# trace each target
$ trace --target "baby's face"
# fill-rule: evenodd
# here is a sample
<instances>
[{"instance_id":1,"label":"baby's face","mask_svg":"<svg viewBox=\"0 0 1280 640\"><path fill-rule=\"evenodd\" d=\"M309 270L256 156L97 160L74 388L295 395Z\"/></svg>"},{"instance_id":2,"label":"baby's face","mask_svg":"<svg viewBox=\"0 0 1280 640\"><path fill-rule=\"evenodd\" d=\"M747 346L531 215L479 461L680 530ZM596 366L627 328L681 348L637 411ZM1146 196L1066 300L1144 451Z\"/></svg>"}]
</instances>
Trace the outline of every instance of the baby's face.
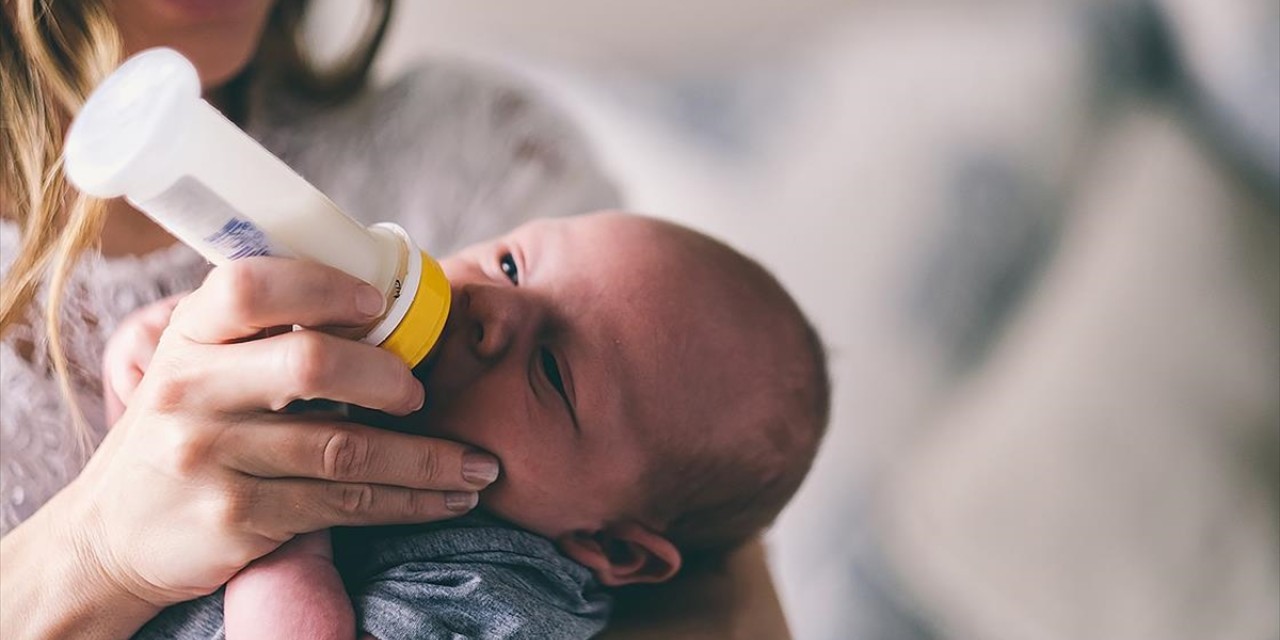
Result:
<instances>
[{"instance_id":1,"label":"baby's face","mask_svg":"<svg viewBox=\"0 0 1280 640\"><path fill-rule=\"evenodd\" d=\"M733 340L728 331L706 331L701 305L686 302L704 297L686 275L687 259L673 254L654 222L616 213L532 222L501 238L473 246L440 262L454 288L452 307L445 333L424 377L427 398L424 410L409 418L411 431L467 442L495 454L502 462L502 477L482 495L482 505L524 527L552 538L576 530L590 530L615 520L639 495L647 441L703 437L675 416L698 416L693 404L724 377L724 362L708 363L689 356L706 353L702 343ZM687 382L698 381L696 393Z\"/></svg>"}]
</instances>

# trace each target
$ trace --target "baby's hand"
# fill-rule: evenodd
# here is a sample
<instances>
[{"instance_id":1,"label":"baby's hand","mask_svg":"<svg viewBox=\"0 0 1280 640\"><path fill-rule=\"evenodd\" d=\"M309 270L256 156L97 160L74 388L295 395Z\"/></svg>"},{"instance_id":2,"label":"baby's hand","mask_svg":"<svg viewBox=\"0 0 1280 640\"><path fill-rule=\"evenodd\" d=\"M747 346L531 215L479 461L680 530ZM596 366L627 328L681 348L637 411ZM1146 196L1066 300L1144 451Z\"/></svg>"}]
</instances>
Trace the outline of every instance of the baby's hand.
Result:
<instances>
[{"instance_id":1,"label":"baby's hand","mask_svg":"<svg viewBox=\"0 0 1280 640\"><path fill-rule=\"evenodd\" d=\"M224 624L226 640L351 640L356 637L356 619L351 600L333 563L333 549L329 530L323 530L296 536L273 552L253 562L231 579L224 593Z\"/></svg>"},{"instance_id":2,"label":"baby's hand","mask_svg":"<svg viewBox=\"0 0 1280 640\"><path fill-rule=\"evenodd\" d=\"M151 360L164 329L168 326L173 309L186 293L169 297L136 310L123 319L105 346L103 361L103 388L106 412L107 425L113 425L124 412L132 395L142 378Z\"/></svg>"}]
</instances>

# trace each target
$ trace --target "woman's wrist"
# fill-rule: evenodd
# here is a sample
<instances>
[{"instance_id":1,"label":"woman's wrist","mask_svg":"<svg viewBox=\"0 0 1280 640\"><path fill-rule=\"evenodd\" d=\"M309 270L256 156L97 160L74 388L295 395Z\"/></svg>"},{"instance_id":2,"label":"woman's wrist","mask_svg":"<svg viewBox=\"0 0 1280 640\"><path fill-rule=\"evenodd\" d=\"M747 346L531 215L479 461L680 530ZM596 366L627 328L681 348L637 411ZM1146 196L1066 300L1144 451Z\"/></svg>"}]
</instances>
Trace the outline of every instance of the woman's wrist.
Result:
<instances>
[{"instance_id":1,"label":"woman's wrist","mask_svg":"<svg viewBox=\"0 0 1280 640\"><path fill-rule=\"evenodd\" d=\"M109 572L88 531L93 525L75 517L60 518L59 509L70 509L74 504L70 486L0 541L0 638L63 638L126 639L159 612L160 608L136 596Z\"/></svg>"}]
</instances>

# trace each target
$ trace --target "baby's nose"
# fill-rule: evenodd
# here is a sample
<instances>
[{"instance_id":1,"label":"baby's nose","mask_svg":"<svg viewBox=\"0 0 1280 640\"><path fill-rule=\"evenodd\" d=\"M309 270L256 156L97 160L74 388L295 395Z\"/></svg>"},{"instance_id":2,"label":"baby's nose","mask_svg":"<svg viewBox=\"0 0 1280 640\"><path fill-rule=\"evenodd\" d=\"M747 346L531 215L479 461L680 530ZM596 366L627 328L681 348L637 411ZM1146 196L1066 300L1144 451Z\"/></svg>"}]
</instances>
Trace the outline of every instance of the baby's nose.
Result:
<instances>
[{"instance_id":1,"label":"baby's nose","mask_svg":"<svg viewBox=\"0 0 1280 640\"><path fill-rule=\"evenodd\" d=\"M518 297L513 291L502 287L476 286L464 288L462 292L466 308L465 316L468 320L466 339L474 354L483 361L501 358L519 336L523 315Z\"/></svg>"}]
</instances>

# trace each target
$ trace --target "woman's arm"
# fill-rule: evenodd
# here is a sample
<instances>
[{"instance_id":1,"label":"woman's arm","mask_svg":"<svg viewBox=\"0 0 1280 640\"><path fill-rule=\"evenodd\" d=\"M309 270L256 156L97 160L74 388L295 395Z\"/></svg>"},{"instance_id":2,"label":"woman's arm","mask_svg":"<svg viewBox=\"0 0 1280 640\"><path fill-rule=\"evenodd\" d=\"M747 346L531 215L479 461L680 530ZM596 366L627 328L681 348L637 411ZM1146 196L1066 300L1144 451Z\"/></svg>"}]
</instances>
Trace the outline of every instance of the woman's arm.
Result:
<instances>
[{"instance_id":1,"label":"woman's arm","mask_svg":"<svg viewBox=\"0 0 1280 640\"><path fill-rule=\"evenodd\" d=\"M83 638L88 640L126 638L157 613L161 608L137 597L112 579L94 559L93 550L85 548L85 537L66 527L58 527L50 514L64 509L57 502L68 499L60 493L43 508L0 540L0 638L40 639Z\"/></svg>"}]
</instances>

